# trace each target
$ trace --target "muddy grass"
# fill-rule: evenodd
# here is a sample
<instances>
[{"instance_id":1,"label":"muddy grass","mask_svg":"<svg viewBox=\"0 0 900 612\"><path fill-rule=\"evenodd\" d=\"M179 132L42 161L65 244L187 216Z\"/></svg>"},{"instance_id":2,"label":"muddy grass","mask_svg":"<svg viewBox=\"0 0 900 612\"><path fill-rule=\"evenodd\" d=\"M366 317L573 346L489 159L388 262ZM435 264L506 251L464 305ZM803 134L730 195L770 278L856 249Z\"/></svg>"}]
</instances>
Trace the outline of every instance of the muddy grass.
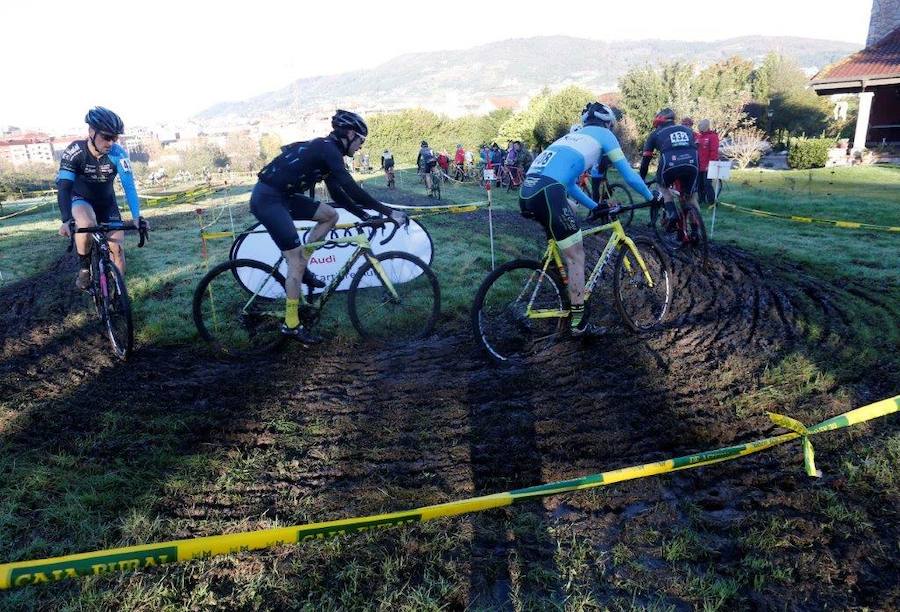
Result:
<instances>
[{"instance_id":1,"label":"muddy grass","mask_svg":"<svg viewBox=\"0 0 900 612\"><path fill-rule=\"evenodd\" d=\"M713 247L709 271L691 274L675 259L677 285L672 317L660 333L631 335L609 314L610 333L589 343L566 340L517 369L495 369L476 351L465 319L444 319L433 337L410 346L376 350L341 340L305 352L295 346L252 362L228 363L213 359L202 346L140 347L127 365L113 361L82 296L70 292L74 264L63 258L41 274L0 290L0 446L9 475L2 511L1 560L10 561L118 545L371 514L502 491L744 442L777 432L763 411L776 409L808 424L898 392L896 360L880 366L877 356L897 349L860 336L860 311L871 328L896 322L896 307L868 286L830 286L785 261L761 261L735 248ZM724 464L422 525L231 558L1 594L0 608L287 608L320 607L571 609L896 609L900 604L897 486L854 477L849 466L862 466L899 429L896 417L814 439L822 479L806 478L798 444ZM500 232L528 227L516 215L500 212L496 220ZM458 220L482 232L484 220L467 214Z\"/></svg>"}]
</instances>

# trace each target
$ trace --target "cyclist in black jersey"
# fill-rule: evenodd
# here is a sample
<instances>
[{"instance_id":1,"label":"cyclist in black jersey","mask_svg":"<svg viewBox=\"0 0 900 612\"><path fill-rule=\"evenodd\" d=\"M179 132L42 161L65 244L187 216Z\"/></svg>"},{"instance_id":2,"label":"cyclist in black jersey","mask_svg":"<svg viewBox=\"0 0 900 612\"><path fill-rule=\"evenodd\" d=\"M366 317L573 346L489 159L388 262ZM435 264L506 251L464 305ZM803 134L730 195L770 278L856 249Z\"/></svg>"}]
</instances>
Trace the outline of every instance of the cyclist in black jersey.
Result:
<instances>
[{"instance_id":1,"label":"cyclist in black jersey","mask_svg":"<svg viewBox=\"0 0 900 612\"><path fill-rule=\"evenodd\" d=\"M682 193L687 196L692 204L697 205L697 181L699 173L698 151L693 132L689 127L675 124L676 114L671 108L664 108L658 112L654 119L655 130L649 136L644 146L640 172L641 179L645 178L655 149L660 151L659 163L656 177L670 219L674 220L678 216L670 189L676 181L680 182ZM673 230L674 226L666 229Z\"/></svg>"},{"instance_id":2,"label":"cyclist in black jersey","mask_svg":"<svg viewBox=\"0 0 900 612\"><path fill-rule=\"evenodd\" d=\"M416 163L420 173L424 175L428 197L432 197L432 183L431 172L437 164L437 158L432 150L428 145L427 141L422 140Z\"/></svg>"},{"instance_id":3,"label":"cyclist in black jersey","mask_svg":"<svg viewBox=\"0 0 900 612\"><path fill-rule=\"evenodd\" d=\"M363 208L375 210L389 217L398 224L405 224L408 220L404 213L390 208L372 197L356 183L344 165L344 156L353 156L366 140L368 128L360 115L339 108L331 119L332 131L327 137L293 143L282 148L282 152L258 173L259 180L251 195L250 202L251 211L267 230L283 253L288 265L286 280L286 310L282 333L295 338L306 344L318 343L322 339L299 325L298 307L301 297L300 282L321 286L325 285L310 274L306 274L307 255L293 220L313 220L317 222L307 238L310 243L323 238L337 223L338 215L332 206L314 200L304 194L314 188L317 182L324 181L335 204L364 219L370 217Z\"/></svg>"}]
</instances>

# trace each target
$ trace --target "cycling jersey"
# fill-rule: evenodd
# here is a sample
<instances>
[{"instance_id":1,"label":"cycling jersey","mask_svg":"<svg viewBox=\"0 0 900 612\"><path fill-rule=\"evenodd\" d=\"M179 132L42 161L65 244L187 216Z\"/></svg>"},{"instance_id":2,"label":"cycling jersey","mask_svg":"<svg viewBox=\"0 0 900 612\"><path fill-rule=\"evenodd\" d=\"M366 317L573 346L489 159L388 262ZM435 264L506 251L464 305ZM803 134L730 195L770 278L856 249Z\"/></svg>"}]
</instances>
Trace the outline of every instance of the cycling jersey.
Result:
<instances>
[{"instance_id":1,"label":"cycling jersey","mask_svg":"<svg viewBox=\"0 0 900 612\"><path fill-rule=\"evenodd\" d=\"M250 203L251 209L278 243L279 248L285 251L300 245L299 238L290 218L311 219L318 208L318 203L301 195L314 188L317 182L324 181L335 204L350 211L361 218L369 216L363 209L372 209L389 216L392 210L371 196L355 182L344 165L342 144L332 135L308 141L293 143L282 148L282 152L258 173L259 180L266 188L254 188ZM275 205L284 211L272 210Z\"/></svg>"},{"instance_id":2,"label":"cycling jersey","mask_svg":"<svg viewBox=\"0 0 900 612\"><path fill-rule=\"evenodd\" d=\"M644 146L640 173L642 177L646 175L649 164L655 149L661 151L657 173L657 179L661 186L670 187L677 181L681 182L681 188L687 196L695 192L698 173L698 153L693 131L689 128L681 125L670 124L662 126L653 132L648 138Z\"/></svg>"},{"instance_id":3,"label":"cycling jersey","mask_svg":"<svg viewBox=\"0 0 900 612\"><path fill-rule=\"evenodd\" d=\"M94 208L99 222L115 221L120 220L114 188L114 179L118 175L123 187L132 217L136 221L140 215L140 204L128 155L125 149L118 144L114 144L108 153L97 157L92 154L87 139L73 142L64 150L57 177L58 195L58 204L62 221L67 223L71 218L71 208L73 201L85 201Z\"/></svg>"},{"instance_id":4,"label":"cycling jersey","mask_svg":"<svg viewBox=\"0 0 900 612\"><path fill-rule=\"evenodd\" d=\"M432 150L427 147L421 147L417 159L417 166L421 169L431 170L437 162L437 160Z\"/></svg>"},{"instance_id":5,"label":"cycling jersey","mask_svg":"<svg viewBox=\"0 0 900 612\"><path fill-rule=\"evenodd\" d=\"M652 194L637 174L629 165L615 136L609 129L597 126L587 126L578 131L567 134L553 143L533 160L527 174L546 176L552 178L565 186L570 196L589 209L593 209L597 205L577 185L578 178L605 155L633 189L648 200L652 198Z\"/></svg>"},{"instance_id":6,"label":"cycling jersey","mask_svg":"<svg viewBox=\"0 0 900 612\"><path fill-rule=\"evenodd\" d=\"M456 151L454 160L457 165L462 165L464 162L466 154L463 149L457 149Z\"/></svg>"},{"instance_id":7,"label":"cycling jersey","mask_svg":"<svg viewBox=\"0 0 900 612\"><path fill-rule=\"evenodd\" d=\"M386 170L394 166L394 159L392 153L386 153L381 156L381 167Z\"/></svg>"}]
</instances>

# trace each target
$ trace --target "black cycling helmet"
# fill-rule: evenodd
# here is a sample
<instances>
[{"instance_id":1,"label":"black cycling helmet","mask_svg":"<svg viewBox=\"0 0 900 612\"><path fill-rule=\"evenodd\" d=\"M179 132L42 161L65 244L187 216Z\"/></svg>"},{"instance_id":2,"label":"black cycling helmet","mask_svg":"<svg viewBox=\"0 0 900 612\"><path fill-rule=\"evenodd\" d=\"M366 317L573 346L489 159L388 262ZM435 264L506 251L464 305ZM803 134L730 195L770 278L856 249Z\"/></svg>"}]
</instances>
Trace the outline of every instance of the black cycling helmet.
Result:
<instances>
[{"instance_id":1,"label":"black cycling helmet","mask_svg":"<svg viewBox=\"0 0 900 612\"><path fill-rule=\"evenodd\" d=\"M117 114L110 110L100 106L97 106L90 109L85 117L85 121L90 127L99 132L114 135L118 135L124 133L124 123Z\"/></svg>"},{"instance_id":2,"label":"black cycling helmet","mask_svg":"<svg viewBox=\"0 0 900 612\"><path fill-rule=\"evenodd\" d=\"M333 129L341 131L352 130L361 136L366 137L368 134L368 128L362 117L354 112L338 109L330 121Z\"/></svg>"},{"instance_id":3,"label":"black cycling helmet","mask_svg":"<svg viewBox=\"0 0 900 612\"><path fill-rule=\"evenodd\" d=\"M423 140L420 146L423 147L427 147L428 145L427 141Z\"/></svg>"},{"instance_id":4,"label":"black cycling helmet","mask_svg":"<svg viewBox=\"0 0 900 612\"><path fill-rule=\"evenodd\" d=\"M600 125L606 128L615 121L615 114L609 106L599 102L591 102L586 105L582 111L581 116L582 124L586 126L589 125Z\"/></svg>"},{"instance_id":5,"label":"black cycling helmet","mask_svg":"<svg viewBox=\"0 0 900 612\"><path fill-rule=\"evenodd\" d=\"M667 123L675 122L676 116L675 111L667 107L660 110L656 115L653 122L654 127L658 127Z\"/></svg>"}]
</instances>

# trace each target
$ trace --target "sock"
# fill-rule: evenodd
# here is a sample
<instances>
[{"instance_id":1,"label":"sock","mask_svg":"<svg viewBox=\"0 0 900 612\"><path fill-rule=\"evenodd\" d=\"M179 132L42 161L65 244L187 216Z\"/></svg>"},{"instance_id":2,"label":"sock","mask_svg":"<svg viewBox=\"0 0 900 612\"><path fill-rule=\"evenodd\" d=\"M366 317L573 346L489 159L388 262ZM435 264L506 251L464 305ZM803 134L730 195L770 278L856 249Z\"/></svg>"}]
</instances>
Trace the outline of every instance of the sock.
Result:
<instances>
[{"instance_id":1,"label":"sock","mask_svg":"<svg viewBox=\"0 0 900 612\"><path fill-rule=\"evenodd\" d=\"M286 301L285 324L290 328L296 328L299 324L299 318L298 313L299 299L295 299L287 298Z\"/></svg>"},{"instance_id":2,"label":"sock","mask_svg":"<svg viewBox=\"0 0 900 612\"><path fill-rule=\"evenodd\" d=\"M572 305L570 309L570 327L574 328L578 327L581 323L584 315L584 304L580 304L578 305Z\"/></svg>"}]
</instances>

